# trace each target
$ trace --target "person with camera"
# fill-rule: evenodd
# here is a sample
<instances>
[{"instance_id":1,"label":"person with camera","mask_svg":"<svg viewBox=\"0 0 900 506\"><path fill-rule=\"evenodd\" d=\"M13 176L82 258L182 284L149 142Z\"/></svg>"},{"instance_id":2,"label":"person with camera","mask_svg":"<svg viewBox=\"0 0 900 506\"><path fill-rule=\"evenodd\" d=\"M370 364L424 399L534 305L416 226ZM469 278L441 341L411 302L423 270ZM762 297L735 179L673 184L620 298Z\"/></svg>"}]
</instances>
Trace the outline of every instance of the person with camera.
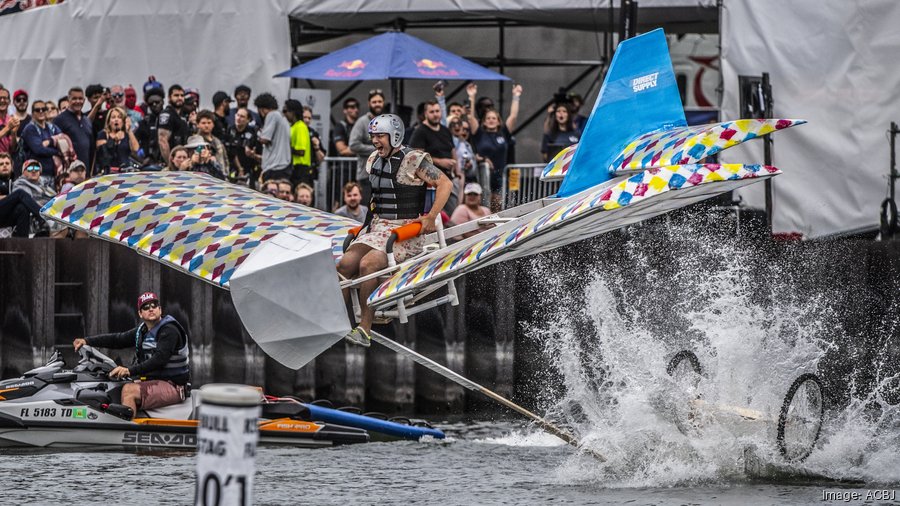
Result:
<instances>
[{"instance_id":1,"label":"person with camera","mask_svg":"<svg viewBox=\"0 0 900 506\"><path fill-rule=\"evenodd\" d=\"M185 88L185 95L184 104L180 114L184 120L188 122L191 135L196 134L198 130L197 119L197 114L200 109L200 96L198 88Z\"/></svg>"},{"instance_id":2,"label":"person with camera","mask_svg":"<svg viewBox=\"0 0 900 506\"><path fill-rule=\"evenodd\" d=\"M169 162L165 169L168 171L189 171L191 166L191 154L193 153L183 146L176 146L171 150Z\"/></svg>"},{"instance_id":3,"label":"person with camera","mask_svg":"<svg viewBox=\"0 0 900 506\"><path fill-rule=\"evenodd\" d=\"M260 172L261 152L262 148L258 140L256 126L252 124L252 117L249 110L245 107L241 107L234 113L234 125L229 127L228 133L229 143L225 145L228 151L232 169L228 180L241 184L245 184L253 189L257 189Z\"/></svg>"},{"instance_id":4,"label":"person with camera","mask_svg":"<svg viewBox=\"0 0 900 506\"><path fill-rule=\"evenodd\" d=\"M209 148L209 144L199 135L191 135L185 147L191 155L189 168L181 170L187 170L206 173L220 180L225 180L225 174Z\"/></svg>"},{"instance_id":5,"label":"person with camera","mask_svg":"<svg viewBox=\"0 0 900 506\"><path fill-rule=\"evenodd\" d=\"M548 162L554 158L558 153L567 147L579 142L580 138L580 132L573 124L574 112L569 102L555 103L553 115L553 121L550 125L549 130L545 132L542 139L541 152L544 162Z\"/></svg>"},{"instance_id":6,"label":"person with camera","mask_svg":"<svg viewBox=\"0 0 900 506\"><path fill-rule=\"evenodd\" d=\"M111 91L109 88L105 88L102 84L90 84L85 89L85 94L91 108L88 114L88 118L91 122L94 136L94 143L98 134L104 127L106 118L106 112L108 108L108 104L112 104Z\"/></svg>"},{"instance_id":7,"label":"person with camera","mask_svg":"<svg viewBox=\"0 0 900 506\"><path fill-rule=\"evenodd\" d=\"M210 151L224 174L228 174L230 171L229 158L225 146L221 140L216 137L213 133L215 126L215 114L209 110L201 110L197 115L197 135L201 136L207 144Z\"/></svg>"},{"instance_id":8,"label":"person with camera","mask_svg":"<svg viewBox=\"0 0 900 506\"><path fill-rule=\"evenodd\" d=\"M169 103L166 107L160 114L158 122L158 142L162 159L166 164L169 159L171 147L184 144L190 134L190 128L187 122L181 117L185 99L185 93L183 88L179 84L174 84L169 88L168 97Z\"/></svg>"},{"instance_id":9,"label":"person with camera","mask_svg":"<svg viewBox=\"0 0 900 506\"><path fill-rule=\"evenodd\" d=\"M162 158L159 143L159 119L163 109L164 99L164 94L161 87L149 89L145 95L145 108L146 112L143 118L139 123L135 133L139 143L142 154L142 162L145 166L150 165L164 166L166 162Z\"/></svg>"},{"instance_id":10,"label":"person with camera","mask_svg":"<svg viewBox=\"0 0 900 506\"><path fill-rule=\"evenodd\" d=\"M140 146L131 124L131 119L122 107L114 107L107 112L105 126L98 134L96 144L96 158L93 174L108 174L139 169L139 164L131 158L138 155Z\"/></svg>"}]
</instances>

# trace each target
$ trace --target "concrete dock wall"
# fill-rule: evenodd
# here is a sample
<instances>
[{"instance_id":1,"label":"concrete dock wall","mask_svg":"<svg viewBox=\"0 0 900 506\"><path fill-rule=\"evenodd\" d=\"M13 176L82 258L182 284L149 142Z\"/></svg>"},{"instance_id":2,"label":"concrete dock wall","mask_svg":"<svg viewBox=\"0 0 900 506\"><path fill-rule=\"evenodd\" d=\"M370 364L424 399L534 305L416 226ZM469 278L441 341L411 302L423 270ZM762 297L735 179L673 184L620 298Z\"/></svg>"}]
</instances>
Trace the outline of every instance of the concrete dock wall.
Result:
<instances>
[{"instance_id":1,"label":"concrete dock wall","mask_svg":"<svg viewBox=\"0 0 900 506\"><path fill-rule=\"evenodd\" d=\"M263 386L269 394L297 396L305 400L330 399L336 407L350 405L386 413L456 413L497 408L495 404L378 345L365 349L340 342L300 371L289 370L263 354L242 327L227 292L141 256L128 249L99 240L0 239L0 369L5 379L42 364L55 348L62 350L71 366L76 360L70 343L76 337L132 328L136 323L135 297L146 289L159 292L164 310L184 324L191 334L193 385L213 382L232 382ZM528 336L527 325L541 322L547 308L561 302L534 288L547 271L534 268L525 260L500 264L474 273L457 282L462 304L434 309L413 317L408 325L390 324L379 329L384 333L495 391L530 407L540 407L552 378L541 345ZM756 253L789 267L798 292L822 294L830 303L831 316L841 334L840 345L820 367L830 379L835 403L851 394L848 378L853 380L853 388L864 391L878 379L875 370L866 364L884 363L885 353L900 359L900 242L837 241L773 243L752 246ZM598 267L589 247L569 247L553 255L558 269L586 273ZM610 250L608 261L636 273L648 266L629 266L629 260ZM125 365L131 361L130 349L110 352ZM667 255L651 256L661 263L655 269L666 269ZM767 283L765 270L757 283Z\"/></svg>"}]
</instances>

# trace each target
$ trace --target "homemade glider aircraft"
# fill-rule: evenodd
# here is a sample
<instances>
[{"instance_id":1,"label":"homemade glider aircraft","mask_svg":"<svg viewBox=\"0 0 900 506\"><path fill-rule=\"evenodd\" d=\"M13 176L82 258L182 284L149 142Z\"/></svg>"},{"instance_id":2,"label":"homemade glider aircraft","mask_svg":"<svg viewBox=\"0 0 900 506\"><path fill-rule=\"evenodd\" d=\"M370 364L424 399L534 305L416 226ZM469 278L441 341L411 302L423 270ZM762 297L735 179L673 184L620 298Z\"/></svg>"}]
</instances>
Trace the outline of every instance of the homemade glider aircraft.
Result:
<instances>
[{"instance_id":1,"label":"homemade glider aircraft","mask_svg":"<svg viewBox=\"0 0 900 506\"><path fill-rule=\"evenodd\" d=\"M472 271L502 261L532 255L601 234L779 174L779 170L771 166L735 164L723 165L700 163L706 158L733 145L798 124L803 120L738 120L702 126L687 126L663 32L660 28L619 44L580 143L560 153L544 170L544 179L562 178L559 194L428 235L424 254L372 275L384 279L368 300L379 316L406 321L409 315L438 305L458 303L453 280ZM190 172L141 172L92 178L48 203L42 211L46 217L101 238L133 248L140 253L229 291L243 324L262 350L286 366L298 369L342 338L351 328L340 289L357 287L365 278L340 282L335 268L346 238L359 223ZM420 363L475 390L481 388L449 370L377 334L372 338L398 352L418 355ZM486 224L497 226L448 246L446 241ZM418 223L398 231L398 240L419 234ZM448 294L423 300L444 287Z\"/></svg>"}]
</instances>

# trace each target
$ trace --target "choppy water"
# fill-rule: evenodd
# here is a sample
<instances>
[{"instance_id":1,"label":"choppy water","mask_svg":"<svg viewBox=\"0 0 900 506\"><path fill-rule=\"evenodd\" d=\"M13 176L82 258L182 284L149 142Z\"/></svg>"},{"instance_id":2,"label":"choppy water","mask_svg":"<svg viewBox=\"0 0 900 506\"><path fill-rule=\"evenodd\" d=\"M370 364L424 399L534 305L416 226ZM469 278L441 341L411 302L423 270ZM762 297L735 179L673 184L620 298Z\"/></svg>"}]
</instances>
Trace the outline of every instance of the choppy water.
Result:
<instances>
[{"instance_id":1,"label":"choppy water","mask_svg":"<svg viewBox=\"0 0 900 506\"><path fill-rule=\"evenodd\" d=\"M809 287L787 265L747 245L730 244L694 232L704 228L695 224L688 228L660 224L653 234L617 236L584 247L589 260L560 270L560 256L546 255L533 261L534 271L561 273L538 286L548 302L543 312L521 326L527 337L542 344L548 369L534 381L546 412L578 433L587 446L608 458L603 464L516 419L436 424L451 436L445 441L377 443L322 450L262 448L258 454L254 496L257 504L744 504L816 504L842 502L900 503L900 407L890 404L897 396L896 356L887 351L866 365L877 379L871 388L853 388L858 371L832 365L847 349L849 336L835 318L842 290L825 278ZM193 454L4 452L0 457L0 476L5 477L3 503L28 504L82 504L105 500L135 504L187 504L193 496ZM765 465L783 462L776 448L772 423L746 423L737 417L700 417L695 425L679 428L684 406L700 394L705 403L749 408L769 419L776 418L790 381L805 372L815 372L843 393L829 400L820 441L801 469L845 481L841 483L814 478L793 479ZM668 359L681 348L696 352L705 373L695 386L676 382L665 372ZM646 236L658 237L666 254L649 256ZM849 494L823 501L827 492L859 493L859 500L843 501ZM886 335L893 333L896 322L881 322Z\"/></svg>"},{"instance_id":2,"label":"choppy water","mask_svg":"<svg viewBox=\"0 0 900 506\"><path fill-rule=\"evenodd\" d=\"M254 498L259 505L296 504L336 505L413 504L486 505L497 504L798 504L821 504L823 490L861 492L890 486L837 486L827 483L797 484L724 478L673 486L629 486L605 482L598 477L596 460L575 455L569 446L518 423L501 421L442 425L451 437L449 441L376 443L323 450L261 448L258 454ZM7 477L2 503L30 505L109 503L134 504L189 504L193 496L194 455L183 453L35 453L14 452L0 457L0 475Z\"/></svg>"},{"instance_id":3,"label":"choppy water","mask_svg":"<svg viewBox=\"0 0 900 506\"><path fill-rule=\"evenodd\" d=\"M560 276L544 279L545 300L558 301L525 327L530 337L543 341L546 358L556 366L548 376L556 387L544 389L545 408L575 428L587 445L609 457L608 464L586 467L574 460L563 463L564 472L613 487L665 487L742 481L748 478L746 452L749 447L765 462L784 463L775 442L778 416L790 384L803 373L818 373L826 387L825 416L819 441L801 468L820 475L900 488L900 417L896 320L879 324L885 335L854 335L841 327L837 315L847 295L837 278L811 275L800 268L820 260L777 257L763 244L732 243L697 231L709 230L696 220L687 227L658 221L650 233L622 234L593 244L583 252L590 260ZM703 367L703 378L685 387L666 373L667 362L677 351L693 350ZM684 428L686 406L698 396L709 406L733 406L761 413L763 422L717 414L715 409L695 411L694 425ZM535 272L547 272L561 259L546 255L532 261ZM861 341L878 346L866 361L859 359ZM863 371L875 378L867 389L853 384ZM655 237L658 243L649 247L646 237Z\"/></svg>"}]
</instances>

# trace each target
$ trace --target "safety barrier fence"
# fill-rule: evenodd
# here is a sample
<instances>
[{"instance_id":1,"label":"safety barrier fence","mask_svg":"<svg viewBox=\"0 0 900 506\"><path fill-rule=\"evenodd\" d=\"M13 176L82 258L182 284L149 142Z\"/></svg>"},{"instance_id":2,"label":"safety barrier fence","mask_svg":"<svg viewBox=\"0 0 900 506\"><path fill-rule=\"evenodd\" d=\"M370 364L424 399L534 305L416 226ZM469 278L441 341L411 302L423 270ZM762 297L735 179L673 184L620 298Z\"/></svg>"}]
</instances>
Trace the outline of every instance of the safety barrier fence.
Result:
<instances>
[{"instance_id":1,"label":"safety barrier fence","mask_svg":"<svg viewBox=\"0 0 900 506\"><path fill-rule=\"evenodd\" d=\"M502 205L504 209L550 196L556 193L559 187L559 182L544 182L540 180L540 174L546 164L511 164L505 168L500 191ZM343 204L342 188L348 182L356 179L358 162L356 157L326 157L320 166L319 184L320 188L320 197L317 201L316 207L326 211L332 211ZM484 194L488 194L489 177L486 169L479 172L478 182L487 189Z\"/></svg>"},{"instance_id":2,"label":"safety barrier fence","mask_svg":"<svg viewBox=\"0 0 900 506\"><path fill-rule=\"evenodd\" d=\"M326 157L320 165L320 171L318 180L320 197L316 200L316 207L322 210L330 212L343 205L343 186L348 182L356 179L358 162L357 157Z\"/></svg>"},{"instance_id":3,"label":"safety barrier fence","mask_svg":"<svg viewBox=\"0 0 900 506\"><path fill-rule=\"evenodd\" d=\"M506 167L503 177L501 195L503 209L512 207L553 195L559 190L560 181L546 182L540 180L540 175L546 164L511 164Z\"/></svg>"}]
</instances>

